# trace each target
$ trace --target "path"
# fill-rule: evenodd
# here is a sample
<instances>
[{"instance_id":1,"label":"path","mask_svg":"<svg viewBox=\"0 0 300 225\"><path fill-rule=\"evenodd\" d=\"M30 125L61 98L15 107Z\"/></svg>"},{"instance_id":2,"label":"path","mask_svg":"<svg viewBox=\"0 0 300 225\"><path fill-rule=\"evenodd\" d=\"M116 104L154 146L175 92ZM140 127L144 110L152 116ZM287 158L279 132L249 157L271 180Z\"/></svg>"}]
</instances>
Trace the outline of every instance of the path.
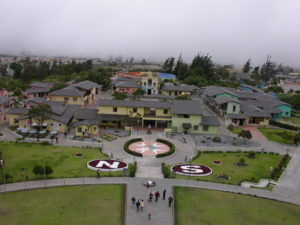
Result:
<instances>
[{"instance_id":1,"label":"path","mask_svg":"<svg viewBox=\"0 0 300 225\"><path fill-rule=\"evenodd\" d=\"M267 141L267 139L262 133L258 131L256 126L242 126L244 127L240 127L245 130L249 130L250 131L252 135L252 139L255 141Z\"/></svg>"},{"instance_id":2,"label":"path","mask_svg":"<svg viewBox=\"0 0 300 225\"><path fill-rule=\"evenodd\" d=\"M169 208L166 200L159 199L159 201L150 203L147 202L148 194L151 189L148 189L142 184L147 180L142 178L103 178L99 179L93 178L70 178L66 179L55 179L43 181L44 180L25 182L15 183L4 185L0 185L0 192L8 191L14 191L31 189L62 186L79 185L102 184L127 184L126 208L125 211L126 212L125 219L127 225L139 225L143 224L148 225L170 225L174 224L174 217L173 207ZM294 198L286 198L286 196L279 193L262 190L245 188L239 186L214 183L189 180L165 179L153 179L158 185L152 189L155 193L158 189L161 193L165 188L167 191L166 197L173 195L172 191L172 187L177 186L181 186L199 188L230 192L235 193L240 193L288 202L295 204L300 205L300 196L294 196ZM145 200L145 207L144 212L137 213L136 208L131 205L131 199L133 195L136 198L141 198ZM147 216L148 212L152 214L150 222L147 217Z\"/></svg>"}]
</instances>

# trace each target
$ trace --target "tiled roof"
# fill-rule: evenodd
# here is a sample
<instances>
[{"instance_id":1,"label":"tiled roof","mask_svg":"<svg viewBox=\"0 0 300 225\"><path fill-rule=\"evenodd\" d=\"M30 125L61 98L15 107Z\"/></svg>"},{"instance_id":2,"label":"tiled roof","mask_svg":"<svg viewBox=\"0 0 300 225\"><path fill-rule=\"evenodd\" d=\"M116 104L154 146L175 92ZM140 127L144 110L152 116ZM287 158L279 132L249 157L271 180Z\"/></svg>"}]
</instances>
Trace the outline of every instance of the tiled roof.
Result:
<instances>
[{"instance_id":1,"label":"tiled roof","mask_svg":"<svg viewBox=\"0 0 300 225\"><path fill-rule=\"evenodd\" d=\"M155 101L146 101L128 100L106 100L102 99L98 101L98 105L101 107L102 106L116 106L133 107L137 107L154 108L171 108L172 103L167 102Z\"/></svg>"},{"instance_id":2,"label":"tiled roof","mask_svg":"<svg viewBox=\"0 0 300 225\"><path fill-rule=\"evenodd\" d=\"M193 85L182 84L176 85L175 85L172 83L165 83L163 87L162 88L163 91L177 91L190 92L194 91L199 88Z\"/></svg>"},{"instance_id":3,"label":"tiled roof","mask_svg":"<svg viewBox=\"0 0 300 225\"><path fill-rule=\"evenodd\" d=\"M99 110L95 109L79 109L75 114L74 118L78 120L93 120L97 118L97 111Z\"/></svg>"},{"instance_id":4,"label":"tiled roof","mask_svg":"<svg viewBox=\"0 0 300 225\"><path fill-rule=\"evenodd\" d=\"M101 85L100 85L94 82L87 80L80 82L73 85L75 87L77 87L85 90L89 90L93 88L94 87L100 88L103 86Z\"/></svg>"},{"instance_id":5,"label":"tiled roof","mask_svg":"<svg viewBox=\"0 0 300 225\"><path fill-rule=\"evenodd\" d=\"M52 96L71 96L80 97L84 96L84 92L79 90L75 87L73 86L69 86L71 87L66 87L62 89L57 90L51 93Z\"/></svg>"},{"instance_id":6,"label":"tiled roof","mask_svg":"<svg viewBox=\"0 0 300 225\"><path fill-rule=\"evenodd\" d=\"M28 108L10 108L7 113L10 114L27 114L29 110Z\"/></svg>"},{"instance_id":7,"label":"tiled roof","mask_svg":"<svg viewBox=\"0 0 300 225\"><path fill-rule=\"evenodd\" d=\"M172 107L172 113L177 114L187 114L202 115L205 106L199 101L193 100L174 100Z\"/></svg>"},{"instance_id":8,"label":"tiled roof","mask_svg":"<svg viewBox=\"0 0 300 225\"><path fill-rule=\"evenodd\" d=\"M220 121L219 121L218 117L214 116L203 116L202 119L201 125L202 123L202 125L213 126L218 126L220 125Z\"/></svg>"}]
</instances>

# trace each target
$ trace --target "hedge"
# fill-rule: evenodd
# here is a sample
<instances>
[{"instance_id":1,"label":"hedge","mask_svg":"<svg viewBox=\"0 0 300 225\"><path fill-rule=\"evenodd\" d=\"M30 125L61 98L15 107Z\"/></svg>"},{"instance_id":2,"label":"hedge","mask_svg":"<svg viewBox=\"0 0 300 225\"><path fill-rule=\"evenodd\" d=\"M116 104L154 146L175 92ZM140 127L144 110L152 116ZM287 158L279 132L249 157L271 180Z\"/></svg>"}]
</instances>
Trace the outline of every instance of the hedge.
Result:
<instances>
[{"instance_id":1,"label":"hedge","mask_svg":"<svg viewBox=\"0 0 300 225\"><path fill-rule=\"evenodd\" d=\"M142 138L133 138L135 139L131 139L126 142L125 142L124 146L124 150L129 154L139 157L143 157L143 155L141 153L132 151L129 149L129 145L135 142L143 141L142 140Z\"/></svg>"},{"instance_id":2,"label":"hedge","mask_svg":"<svg viewBox=\"0 0 300 225\"><path fill-rule=\"evenodd\" d=\"M161 165L162 169L162 172L164 176L164 178L169 178L170 176L170 168L169 170L168 165L167 167L163 161Z\"/></svg>"},{"instance_id":3,"label":"hedge","mask_svg":"<svg viewBox=\"0 0 300 225\"><path fill-rule=\"evenodd\" d=\"M136 172L137 168L137 162L134 162L134 164L129 164L129 169L128 167L129 175L128 173L129 177L135 177Z\"/></svg>"},{"instance_id":4,"label":"hedge","mask_svg":"<svg viewBox=\"0 0 300 225\"><path fill-rule=\"evenodd\" d=\"M156 157L157 158L168 156L174 153L175 151L175 145L169 141L165 140L166 139L161 139L157 138L156 141L157 142L158 142L168 145L170 149L168 152L160 153L162 154L157 154Z\"/></svg>"},{"instance_id":5,"label":"hedge","mask_svg":"<svg viewBox=\"0 0 300 225\"><path fill-rule=\"evenodd\" d=\"M276 121L273 120L269 121L269 124L274 126L290 130L295 131L296 131L300 130L300 127L299 127L292 125L284 123L283 123Z\"/></svg>"}]
</instances>

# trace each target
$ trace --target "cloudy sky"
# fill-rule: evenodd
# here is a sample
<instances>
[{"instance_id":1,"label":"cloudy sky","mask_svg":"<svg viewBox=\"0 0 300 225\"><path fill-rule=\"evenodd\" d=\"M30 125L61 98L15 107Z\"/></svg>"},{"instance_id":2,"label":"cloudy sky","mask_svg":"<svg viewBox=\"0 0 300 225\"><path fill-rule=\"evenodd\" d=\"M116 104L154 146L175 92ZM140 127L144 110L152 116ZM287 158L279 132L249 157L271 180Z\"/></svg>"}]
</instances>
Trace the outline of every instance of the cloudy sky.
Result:
<instances>
[{"instance_id":1,"label":"cloudy sky","mask_svg":"<svg viewBox=\"0 0 300 225\"><path fill-rule=\"evenodd\" d=\"M300 0L175 0L19 0L0 0L0 53L7 53L18 54L22 52L41 55L99 56L105 58L111 56L131 56L159 61L164 59L168 56L178 56L181 52L186 61L190 61L197 52L212 54L214 61L224 64L243 64L248 58L252 58L253 64L261 64L269 54L274 61L300 67Z\"/></svg>"}]
</instances>

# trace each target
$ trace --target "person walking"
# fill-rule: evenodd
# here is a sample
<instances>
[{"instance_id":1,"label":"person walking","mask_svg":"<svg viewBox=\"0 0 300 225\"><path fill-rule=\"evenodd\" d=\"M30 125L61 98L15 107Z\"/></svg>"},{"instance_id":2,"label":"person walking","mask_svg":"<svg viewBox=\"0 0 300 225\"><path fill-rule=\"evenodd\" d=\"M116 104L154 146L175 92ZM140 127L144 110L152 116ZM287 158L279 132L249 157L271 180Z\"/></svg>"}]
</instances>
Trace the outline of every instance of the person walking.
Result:
<instances>
[{"instance_id":1,"label":"person walking","mask_svg":"<svg viewBox=\"0 0 300 225\"><path fill-rule=\"evenodd\" d=\"M153 193L152 189L149 193L149 202L152 202L153 197Z\"/></svg>"},{"instance_id":2,"label":"person walking","mask_svg":"<svg viewBox=\"0 0 300 225\"><path fill-rule=\"evenodd\" d=\"M100 174L100 170L98 168L97 173L97 178L101 179L99 178L101 178Z\"/></svg>"},{"instance_id":3,"label":"person walking","mask_svg":"<svg viewBox=\"0 0 300 225\"><path fill-rule=\"evenodd\" d=\"M155 194L155 201L158 201L158 199L160 196L160 194L158 190Z\"/></svg>"},{"instance_id":4,"label":"person walking","mask_svg":"<svg viewBox=\"0 0 300 225\"><path fill-rule=\"evenodd\" d=\"M171 207L173 199L172 196L169 196L168 200L169 204L169 207Z\"/></svg>"},{"instance_id":5,"label":"person walking","mask_svg":"<svg viewBox=\"0 0 300 225\"><path fill-rule=\"evenodd\" d=\"M143 211L144 205L144 201L143 198L140 202L140 207L141 211Z\"/></svg>"},{"instance_id":6,"label":"person walking","mask_svg":"<svg viewBox=\"0 0 300 225\"><path fill-rule=\"evenodd\" d=\"M58 143L58 137L56 135L56 139L55 137L56 140L56 143Z\"/></svg>"},{"instance_id":7,"label":"person walking","mask_svg":"<svg viewBox=\"0 0 300 225\"><path fill-rule=\"evenodd\" d=\"M163 200L165 200L166 193L166 189L164 189L163 192Z\"/></svg>"},{"instance_id":8,"label":"person walking","mask_svg":"<svg viewBox=\"0 0 300 225\"><path fill-rule=\"evenodd\" d=\"M138 201L136 203L137 212L139 212L140 206L140 199L138 199Z\"/></svg>"},{"instance_id":9,"label":"person walking","mask_svg":"<svg viewBox=\"0 0 300 225\"><path fill-rule=\"evenodd\" d=\"M134 196L133 196L131 200L132 202L133 207L134 206L136 202L136 200Z\"/></svg>"}]
</instances>

